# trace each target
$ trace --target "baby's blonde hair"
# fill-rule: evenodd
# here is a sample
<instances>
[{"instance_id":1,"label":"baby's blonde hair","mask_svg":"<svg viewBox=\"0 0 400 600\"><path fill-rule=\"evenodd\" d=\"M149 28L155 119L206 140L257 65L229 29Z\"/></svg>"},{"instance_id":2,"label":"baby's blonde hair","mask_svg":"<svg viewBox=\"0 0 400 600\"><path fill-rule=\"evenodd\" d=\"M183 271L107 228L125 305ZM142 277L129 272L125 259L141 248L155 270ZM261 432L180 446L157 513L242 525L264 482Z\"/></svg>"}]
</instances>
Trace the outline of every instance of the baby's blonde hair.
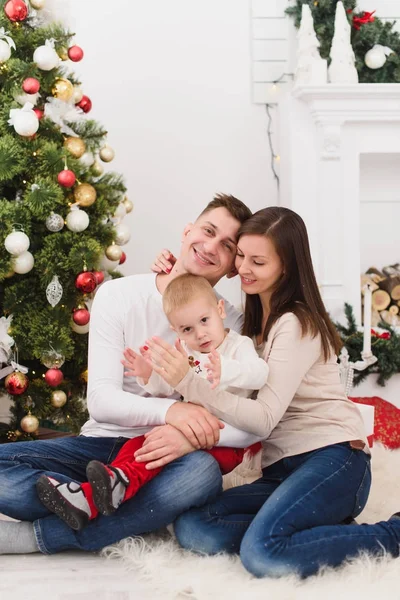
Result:
<instances>
[{"instance_id":1,"label":"baby's blonde hair","mask_svg":"<svg viewBox=\"0 0 400 600\"><path fill-rule=\"evenodd\" d=\"M172 312L186 305L199 296L209 296L214 303L217 303L217 298L211 284L203 277L187 273L178 276L171 281L166 288L163 295L163 308L168 320Z\"/></svg>"}]
</instances>

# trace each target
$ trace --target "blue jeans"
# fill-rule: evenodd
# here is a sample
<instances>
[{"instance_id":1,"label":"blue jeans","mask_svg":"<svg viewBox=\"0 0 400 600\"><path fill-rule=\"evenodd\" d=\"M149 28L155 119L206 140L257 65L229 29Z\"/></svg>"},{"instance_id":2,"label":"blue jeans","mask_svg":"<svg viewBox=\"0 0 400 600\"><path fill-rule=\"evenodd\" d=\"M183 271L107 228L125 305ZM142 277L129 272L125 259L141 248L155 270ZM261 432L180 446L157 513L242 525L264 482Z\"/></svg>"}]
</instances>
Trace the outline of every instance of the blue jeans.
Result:
<instances>
[{"instance_id":1,"label":"blue jeans","mask_svg":"<svg viewBox=\"0 0 400 600\"><path fill-rule=\"evenodd\" d=\"M177 518L175 532L181 545L185 548L208 554L214 554L220 552L239 553L245 568L257 577L277 577L289 574L296 574L305 577L316 573L322 565L338 566L347 558L356 556L361 550L382 555L383 548L395 557L399 556L400 532L400 517L373 525L341 524L347 520L360 514L366 504L371 483L370 458L363 451L352 449L349 443L340 443L292 457L285 458L263 470L263 477L251 484L231 489L223 493L213 502L199 509L193 509Z\"/></svg>"},{"instance_id":2,"label":"blue jeans","mask_svg":"<svg viewBox=\"0 0 400 600\"><path fill-rule=\"evenodd\" d=\"M96 551L123 538L157 530L174 521L178 515L193 507L197 507L213 500L222 489L222 477L217 463L212 456L204 452L194 452L174 461L165 467L161 473L139 491L136 496L122 505L113 516L100 516L79 532L72 530L59 518L50 514L37 497L35 486L38 477L43 473L63 482L73 481L82 482L86 480L86 467L89 461L95 459L107 464L111 462L127 439L123 438L100 438L79 436L75 438L64 438L53 440L6 444L0 445L0 513L25 521L33 521L36 537L40 551L49 554L69 549Z\"/></svg>"}]
</instances>

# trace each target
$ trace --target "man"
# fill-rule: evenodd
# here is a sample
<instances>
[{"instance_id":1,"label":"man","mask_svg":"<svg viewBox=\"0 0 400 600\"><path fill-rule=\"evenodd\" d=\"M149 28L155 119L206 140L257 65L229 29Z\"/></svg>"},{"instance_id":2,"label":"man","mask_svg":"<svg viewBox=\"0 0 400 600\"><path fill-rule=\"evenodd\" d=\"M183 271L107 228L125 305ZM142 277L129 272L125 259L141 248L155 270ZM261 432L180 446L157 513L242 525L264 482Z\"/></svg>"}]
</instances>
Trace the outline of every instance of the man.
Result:
<instances>
[{"instance_id":1,"label":"man","mask_svg":"<svg viewBox=\"0 0 400 600\"><path fill-rule=\"evenodd\" d=\"M217 195L195 222L185 227L180 257L169 274L136 275L108 282L99 289L92 307L89 347L88 407L90 416L79 437L0 445L0 513L19 519L21 523L0 522L0 553L57 552L68 549L98 550L127 536L138 535L164 527L189 508L209 502L221 490L221 475L217 464L211 456L194 450L219 444L227 446L245 447L256 441L254 437L222 423L205 409L169 398L148 398L135 380L124 376L121 361L125 347L139 348L153 334L172 342L173 335L162 309L162 294L171 279L184 272L202 275L214 285L234 267L238 228L252 213L240 200L231 196ZM145 458L155 466L167 465L165 469L111 517L102 516L81 531L74 531L56 516L50 515L37 496L35 486L38 477L43 473L63 483L70 483L71 495L75 490L75 483L86 480L85 466L93 459L110 464L128 437L149 434L143 449ZM242 315L226 303L226 326L236 330L241 329Z\"/></svg>"}]
</instances>

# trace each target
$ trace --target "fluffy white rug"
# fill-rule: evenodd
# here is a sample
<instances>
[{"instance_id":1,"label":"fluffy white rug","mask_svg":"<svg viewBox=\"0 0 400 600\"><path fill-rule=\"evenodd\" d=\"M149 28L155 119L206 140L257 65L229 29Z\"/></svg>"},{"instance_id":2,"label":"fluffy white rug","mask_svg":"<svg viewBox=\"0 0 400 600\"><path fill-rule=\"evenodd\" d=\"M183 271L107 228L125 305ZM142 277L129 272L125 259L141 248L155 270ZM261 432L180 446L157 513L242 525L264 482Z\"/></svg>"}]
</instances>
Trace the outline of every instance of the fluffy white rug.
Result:
<instances>
[{"instance_id":1,"label":"fluffy white rug","mask_svg":"<svg viewBox=\"0 0 400 600\"><path fill-rule=\"evenodd\" d=\"M386 556L379 559L361 556L336 570L328 569L304 581L293 577L276 580L257 579L248 574L242 566L238 558L221 555L214 557L202 557L181 549L170 536L151 536L133 539L129 538L114 546L105 549L104 553L110 558L123 560L127 567L135 572L135 577L145 584L152 600L242 600L246 598L253 600L277 599L282 600L346 600L362 598L388 598L400 600L400 559L394 559ZM400 509L400 450L390 451L376 444L373 450L373 483L368 505L357 521L371 523L387 518ZM242 483L239 475L235 483Z\"/></svg>"}]
</instances>

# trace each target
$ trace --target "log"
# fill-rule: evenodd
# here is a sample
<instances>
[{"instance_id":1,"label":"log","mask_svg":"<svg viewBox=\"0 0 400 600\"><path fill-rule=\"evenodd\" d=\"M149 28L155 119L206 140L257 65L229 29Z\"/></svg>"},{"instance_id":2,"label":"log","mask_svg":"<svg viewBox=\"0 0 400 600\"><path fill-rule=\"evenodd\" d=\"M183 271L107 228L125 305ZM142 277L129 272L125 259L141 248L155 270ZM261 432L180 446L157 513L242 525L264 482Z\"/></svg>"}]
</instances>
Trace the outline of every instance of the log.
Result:
<instances>
[{"instance_id":1,"label":"log","mask_svg":"<svg viewBox=\"0 0 400 600\"><path fill-rule=\"evenodd\" d=\"M385 310L380 313L383 321L392 326L399 326L400 324L400 319L398 315L394 315L389 312L388 310Z\"/></svg>"},{"instance_id":2,"label":"log","mask_svg":"<svg viewBox=\"0 0 400 600\"><path fill-rule=\"evenodd\" d=\"M391 298L388 292L382 289L378 289L372 293L372 308L380 312L386 309L391 303Z\"/></svg>"},{"instance_id":3,"label":"log","mask_svg":"<svg viewBox=\"0 0 400 600\"><path fill-rule=\"evenodd\" d=\"M387 276L388 277L399 276L400 274L400 266L397 262L396 264L390 265L387 266L382 269L383 274Z\"/></svg>"},{"instance_id":4,"label":"log","mask_svg":"<svg viewBox=\"0 0 400 600\"><path fill-rule=\"evenodd\" d=\"M392 299L396 301L400 300L400 276L391 276L393 277L388 277L383 280L379 282L379 288L386 291Z\"/></svg>"},{"instance_id":5,"label":"log","mask_svg":"<svg viewBox=\"0 0 400 600\"><path fill-rule=\"evenodd\" d=\"M398 314L400 310L398 305L397 304L393 304L389 307L388 311L393 315L397 315Z\"/></svg>"},{"instance_id":6,"label":"log","mask_svg":"<svg viewBox=\"0 0 400 600\"><path fill-rule=\"evenodd\" d=\"M381 271L374 267L370 267L366 272L367 275L370 275L371 279L377 283L379 283L379 281L385 278L384 274Z\"/></svg>"},{"instance_id":7,"label":"log","mask_svg":"<svg viewBox=\"0 0 400 600\"><path fill-rule=\"evenodd\" d=\"M364 293L364 289L363 289L366 284L369 284L372 292L378 289L379 289L379 285L372 279L370 275L364 274L362 275L361 276L361 290L363 295Z\"/></svg>"},{"instance_id":8,"label":"log","mask_svg":"<svg viewBox=\"0 0 400 600\"><path fill-rule=\"evenodd\" d=\"M371 326L373 327L377 327L382 320L382 317L381 317L379 312L373 309L371 315Z\"/></svg>"}]
</instances>

